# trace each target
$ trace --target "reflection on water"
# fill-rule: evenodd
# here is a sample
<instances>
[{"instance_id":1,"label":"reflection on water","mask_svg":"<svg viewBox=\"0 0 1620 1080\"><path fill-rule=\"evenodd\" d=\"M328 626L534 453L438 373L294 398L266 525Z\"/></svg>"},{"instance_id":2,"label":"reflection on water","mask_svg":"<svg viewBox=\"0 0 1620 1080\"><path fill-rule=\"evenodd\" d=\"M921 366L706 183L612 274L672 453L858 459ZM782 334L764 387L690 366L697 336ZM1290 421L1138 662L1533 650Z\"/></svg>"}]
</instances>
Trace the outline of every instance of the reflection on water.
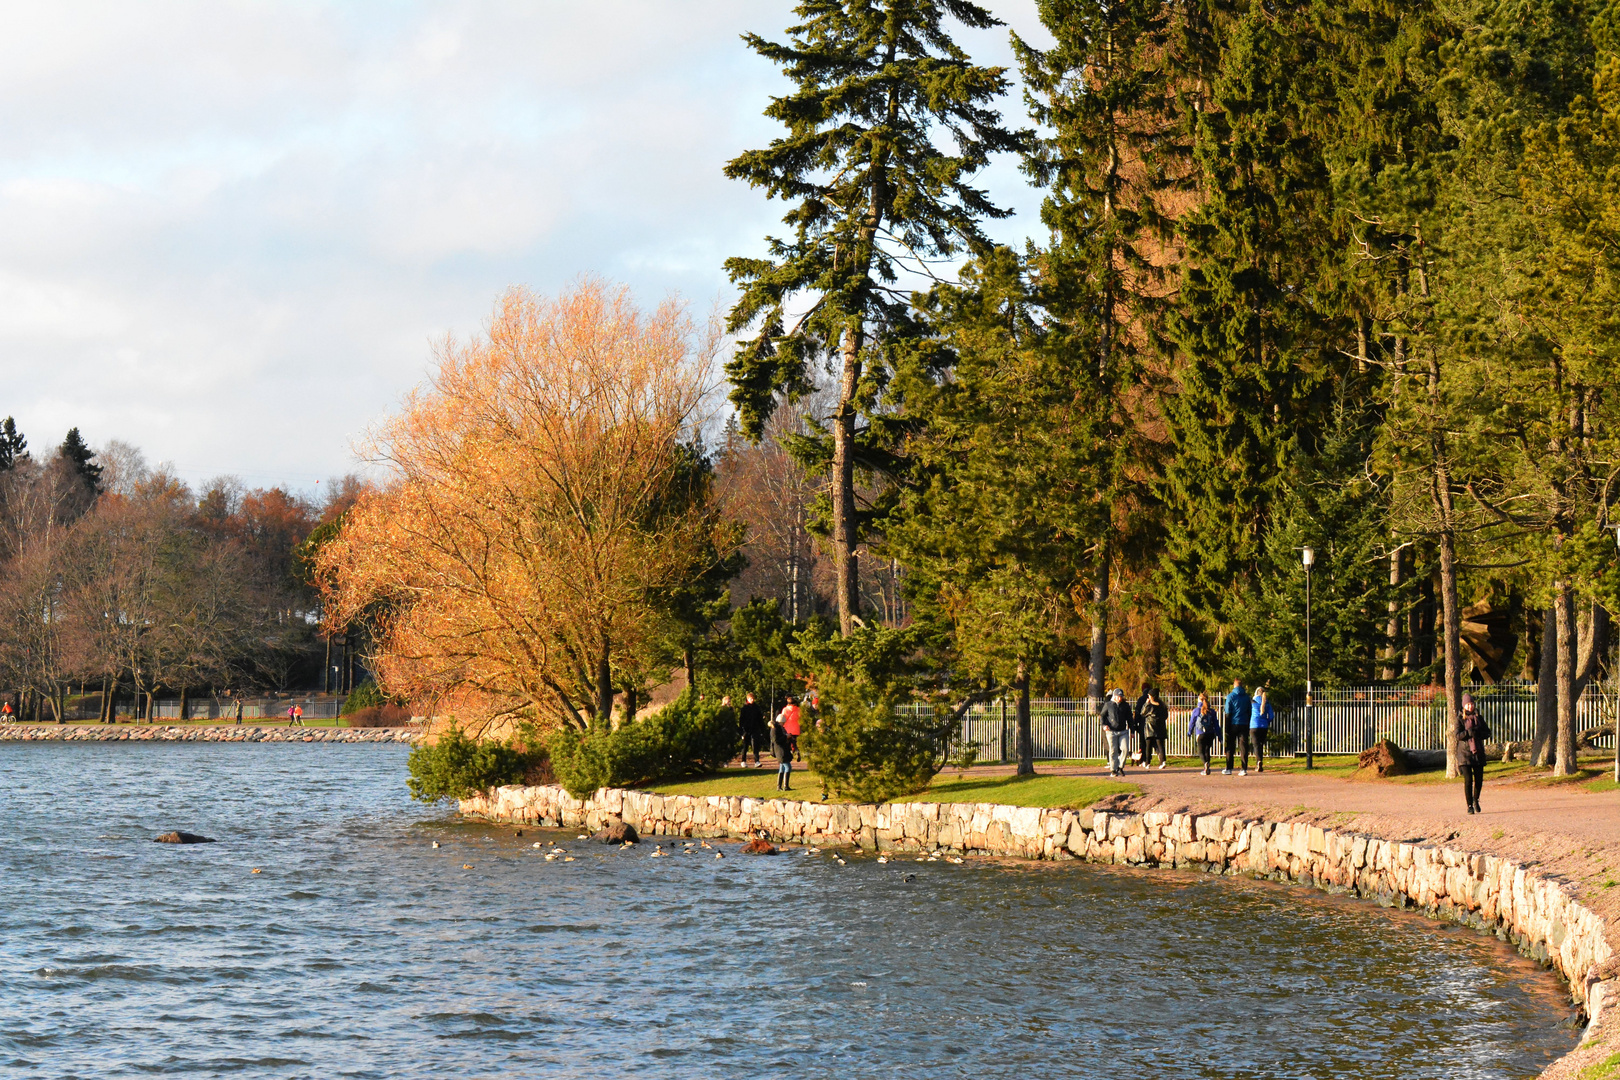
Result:
<instances>
[{"instance_id":1,"label":"reflection on water","mask_svg":"<svg viewBox=\"0 0 1620 1080\"><path fill-rule=\"evenodd\" d=\"M1575 1043L1557 983L1501 944L1461 929L1277 885L1061 864L835 861L797 851L773 858L736 857L734 843L665 858L578 842L574 835L467 825L409 802L403 788L405 748L379 745L0 744L0 876L10 910L0 952L6 1003L0 1019L0 1074L93 1077L165 1074L324 1077L624 1076L679 1077L1529 1077ZM217 844L180 847L149 842L173 827L216 836ZM554 841L575 858L545 861Z\"/></svg>"}]
</instances>

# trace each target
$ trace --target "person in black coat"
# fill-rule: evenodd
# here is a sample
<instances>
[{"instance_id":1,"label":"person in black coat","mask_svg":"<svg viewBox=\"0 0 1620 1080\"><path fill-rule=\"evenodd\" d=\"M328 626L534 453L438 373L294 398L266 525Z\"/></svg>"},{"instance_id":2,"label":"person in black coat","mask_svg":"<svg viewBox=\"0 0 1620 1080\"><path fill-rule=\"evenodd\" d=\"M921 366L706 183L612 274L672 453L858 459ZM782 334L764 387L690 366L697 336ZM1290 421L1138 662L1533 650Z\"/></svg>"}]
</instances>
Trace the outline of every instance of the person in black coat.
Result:
<instances>
[{"instance_id":1,"label":"person in black coat","mask_svg":"<svg viewBox=\"0 0 1620 1080\"><path fill-rule=\"evenodd\" d=\"M1463 694L1458 736L1458 751L1465 782L1465 795L1468 813L1475 814L1482 812L1479 803L1486 760L1485 743L1492 738L1491 728L1479 711L1471 695Z\"/></svg>"},{"instance_id":2,"label":"person in black coat","mask_svg":"<svg viewBox=\"0 0 1620 1080\"><path fill-rule=\"evenodd\" d=\"M761 752L767 748L767 728L764 712L753 693L749 692L745 696L745 702L739 711L739 725L743 741L742 759L746 766L748 753L751 747L754 754L754 768L759 766Z\"/></svg>"},{"instance_id":3,"label":"person in black coat","mask_svg":"<svg viewBox=\"0 0 1620 1080\"><path fill-rule=\"evenodd\" d=\"M1145 693L1143 702L1138 709L1138 722L1143 733L1142 766L1150 767L1153 751L1157 749L1161 770L1167 765L1166 751L1167 745L1169 708L1161 699L1157 690L1150 688Z\"/></svg>"}]
</instances>

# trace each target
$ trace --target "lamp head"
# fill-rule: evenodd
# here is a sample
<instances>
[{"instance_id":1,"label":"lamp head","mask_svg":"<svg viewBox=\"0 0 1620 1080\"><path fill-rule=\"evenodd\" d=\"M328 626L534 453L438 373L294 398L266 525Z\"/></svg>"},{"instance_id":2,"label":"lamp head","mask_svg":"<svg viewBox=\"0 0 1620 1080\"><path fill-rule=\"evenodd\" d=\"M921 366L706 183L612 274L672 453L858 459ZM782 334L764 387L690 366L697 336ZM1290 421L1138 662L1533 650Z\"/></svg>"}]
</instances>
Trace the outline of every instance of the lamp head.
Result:
<instances>
[{"instance_id":1,"label":"lamp head","mask_svg":"<svg viewBox=\"0 0 1620 1080\"><path fill-rule=\"evenodd\" d=\"M1314 548L1307 546L1302 549L1302 558L1303 566L1308 570L1314 566L1315 556Z\"/></svg>"}]
</instances>

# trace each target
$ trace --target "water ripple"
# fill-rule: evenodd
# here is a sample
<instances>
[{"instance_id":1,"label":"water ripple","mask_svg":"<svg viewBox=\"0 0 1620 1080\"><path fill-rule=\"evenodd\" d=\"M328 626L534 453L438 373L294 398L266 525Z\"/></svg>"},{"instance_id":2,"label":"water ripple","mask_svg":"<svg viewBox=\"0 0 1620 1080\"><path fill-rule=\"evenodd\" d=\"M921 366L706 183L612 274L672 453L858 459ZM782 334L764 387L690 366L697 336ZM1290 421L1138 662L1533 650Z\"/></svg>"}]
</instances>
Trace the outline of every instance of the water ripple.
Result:
<instances>
[{"instance_id":1,"label":"water ripple","mask_svg":"<svg viewBox=\"0 0 1620 1080\"><path fill-rule=\"evenodd\" d=\"M13 1005L0 1014L0 1076L124 1077L150 1075L397 1078L492 1075L673 1078L779 1076L894 1077L1529 1077L1573 1044L1557 982L1496 942L1411 916L1269 884L1085 867L828 860L790 852L773 859L646 858L647 850L594 847L569 834L468 824L405 798L403 746L68 744L0 744L0 873L13 912L0 945L0 970ZM152 845L150 837L177 827L217 837L207 846ZM62 810L68 793L96 792L93 815ZM541 858L559 845L575 862Z\"/></svg>"}]
</instances>

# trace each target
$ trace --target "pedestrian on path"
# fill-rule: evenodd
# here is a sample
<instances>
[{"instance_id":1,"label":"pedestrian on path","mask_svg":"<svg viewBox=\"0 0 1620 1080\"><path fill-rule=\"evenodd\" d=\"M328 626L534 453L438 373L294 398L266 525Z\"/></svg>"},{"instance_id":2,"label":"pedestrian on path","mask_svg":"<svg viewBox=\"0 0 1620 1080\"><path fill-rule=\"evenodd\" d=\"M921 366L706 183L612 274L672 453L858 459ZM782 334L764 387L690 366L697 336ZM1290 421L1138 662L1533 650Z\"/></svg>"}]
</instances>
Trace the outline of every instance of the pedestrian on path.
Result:
<instances>
[{"instance_id":1,"label":"pedestrian on path","mask_svg":"<svg viewBox=\"0 0 1620 1080\"><path fill-rule=\"evenodd\" d=\"M288 726L303 726L302 721L302 708L295 704L290 706L287 713L288 719Z\"/></svg>"},{"instance_id":2,"label":"pedestrian on path","mask_svg":"<svg viewBox=\"0 0 1620 1080\"><path fill-rule=\"evenodd\" d=\"M1266 742L1270 727L1275 717L1274 710L1269 700L1269 693L1267 687L1259 687L1252 702L1249 725L1250 739L1253 743L1255 756L1257 761L1257 772L1263 773Z\"/></svg>"},{"instance_id":3,"label":"pedestrian on path","mask_svg":"<svg viewBox=\"0 0 1620 1080\"><path fill-rule=\"evenodd\" d=\"M773 720L771 727L771 740L772 752L777 758L779 763L778 767L777 790L783 791L791 790L792 752L790 737L785 727L782 716L780 715Z\"/></svg>"},{"instance_id":4,"label":"pedestrian on path","mask_svg":"<svg viewBox=\"0 0 1620 1080\"><path fill-rule=\"evenodd\" d=\"M754 754L753 768L759 767L761 751L767 748L767 727L763 710L751 691L745 694L745 702L739 711L739 724L743 740L742 761L746 766L748 753L751 747Z\"/></svg>"},{"instance_id":5,"label":"pedestrian on path","mask_svg":"<svg viewBox=\"0 0 1620 1080\"><path fill-rule=\"evenodd\" d=\"M1142 767L1151 767L1152 753L1157 750L1160 763L1158 768L1163 769L1168 765L1166 756L1169 708L1161 699L1157 689L1150 688L1145 695L1145 702L1139 709L1138 718L1144 732Z\"/></svg>"},{"instance_id":6,"label":"pedestrian on path","mask_svg":"<svg viewBox=\"0 0 1620 1080\"><path fill-rule=\"evenodd\" d=\"M1111 691L1099 710L1100 721L1103 728L1108 758L1110 776L1122 776L1124 757L1127 752L1132 722L1131 709L1125 700L1123 690L1116 688Z\"/></svg>"},{"instance_id":7,"label":"pedestrian on path","mask_svg":"<svg viewBox=\"0 0 1620 1080\"><path fill-rule=\"evenodd\" d=\"M1470 693L1462 696L1462 713L1460 719L1458 741L1459 756L1463 771L1468 812L1473 815L1481 812L1479 800L1482 787L1486 758L1485 744L1492 736L1491 728L1478 709Z\"/></svg>"},{"instance_id":8,"label":"pedestrian on path","mask_svg":"<svg viewBox=\"0 0 1620 1080\"><path fill-rule=\"evenodd\" d=\"M1189 733L1196 741L1203 764L1202 775L1209 776L1211 764L1211 756L1213 745L1220 737L1220 723L1215 710L1209 700L1207 693L1200 692L1189 723Z\"/></svg>"},{"instance_id":9,"label":"pedestrian on path","mask_svg":"<svg viewBox=\"0 0 1620 1080\"><path fill-rule=\"evenodd\" d=\"M1226 765L1222 775L1231 775L1234 767L1234 760L1237 750L1241 745L1241 764L1238 775L1246 777L1249 754L1249 725L1252 709L1252 701L1240 678L1236 678L1225 702L1225 751Z\"/></svg>"}]
</instances>

